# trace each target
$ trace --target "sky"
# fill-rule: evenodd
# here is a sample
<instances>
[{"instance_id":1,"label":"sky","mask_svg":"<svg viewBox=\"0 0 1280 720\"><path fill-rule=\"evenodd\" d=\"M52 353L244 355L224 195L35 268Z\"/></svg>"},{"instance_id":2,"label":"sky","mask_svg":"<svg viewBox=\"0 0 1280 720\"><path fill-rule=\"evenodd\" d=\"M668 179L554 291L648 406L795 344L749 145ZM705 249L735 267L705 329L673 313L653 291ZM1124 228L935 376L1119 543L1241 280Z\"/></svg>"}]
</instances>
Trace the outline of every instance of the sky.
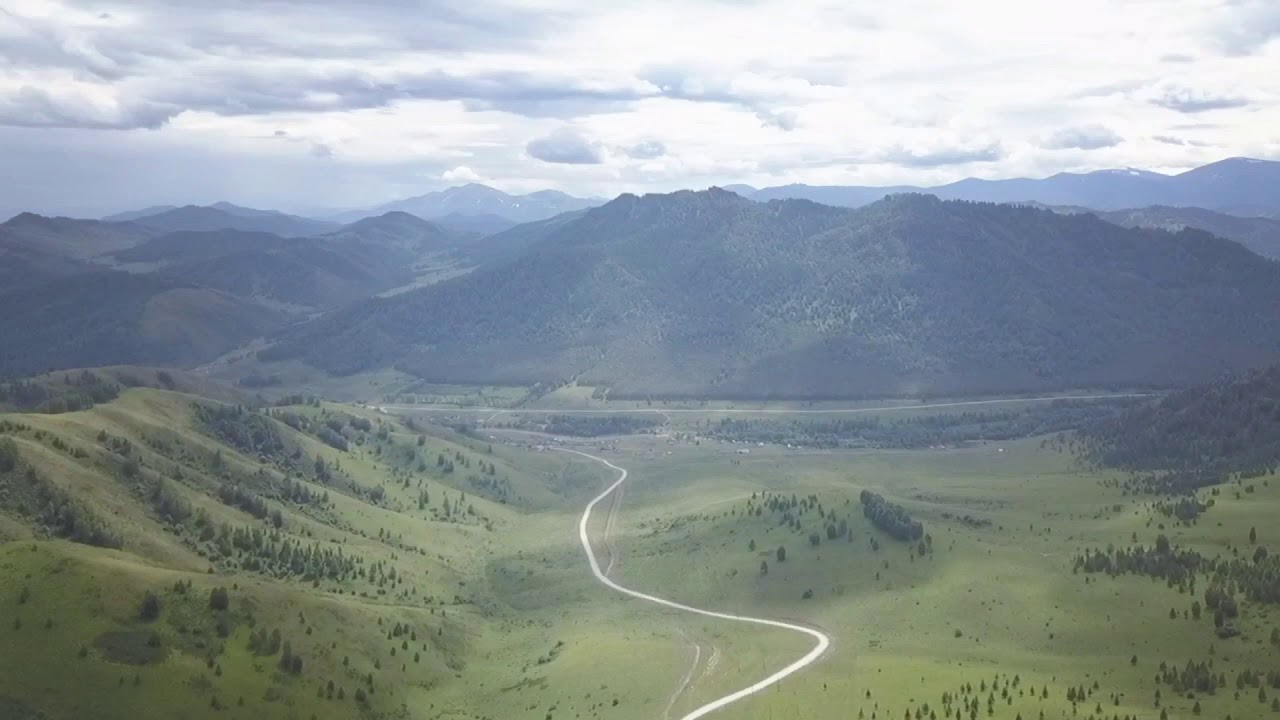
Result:
<instances>
[{"instance_id":1,"label":"sky","mask_svg":"<svg viewBox=\"0 0 1280 720\"><path fill-rule=\"evenodd\" d=\"M1175 172L1235 155L1280 160L1280 0L920 0L817 2L782 0L512 1L307 0L136 1L0 0L0 214L23 210L89 216L158 204L229 202L309 213L365 206L475 181L516 193L552 188L587 197L744 183L759 187L785 184L934 185L966 177L1002 178L1123 167Z\"/></svg>"}]
</instances>

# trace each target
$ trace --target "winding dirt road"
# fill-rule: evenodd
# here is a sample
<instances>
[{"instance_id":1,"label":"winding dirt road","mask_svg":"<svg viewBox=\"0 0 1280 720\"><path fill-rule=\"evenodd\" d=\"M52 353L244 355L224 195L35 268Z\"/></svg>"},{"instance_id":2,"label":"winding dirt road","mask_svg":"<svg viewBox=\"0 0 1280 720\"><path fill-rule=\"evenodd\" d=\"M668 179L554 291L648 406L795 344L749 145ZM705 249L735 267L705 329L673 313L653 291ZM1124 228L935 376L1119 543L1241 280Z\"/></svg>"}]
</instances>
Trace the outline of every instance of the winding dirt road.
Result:
<instances>
[{"instance_id":1,"label":"winding dirt road","mask_svg":"<svg viewBox=\"0 0 1280 720\"><path fill-rule=\"evenodd\" d=\"M588 526L592 510L624 484L628 477L628 471L604 459L581 451L564 448L555 448L560 451L579 455L602 464L619 473L618 479L587 504L579 523L579 537L594 575L599 582L620 593L652 603L682 611L713 618L779 628L809 635L816 640L815 646L805 655L770 675L753 684L708 703L683 716L678 720L694 720L705 716L736 701L767 689L775 683L811 665L823 655L830 645L830 638L819 630L786 622L707 610L686 605L624 587L610 579L602 569L589 540Z\"/></svg>"}]
</instances>

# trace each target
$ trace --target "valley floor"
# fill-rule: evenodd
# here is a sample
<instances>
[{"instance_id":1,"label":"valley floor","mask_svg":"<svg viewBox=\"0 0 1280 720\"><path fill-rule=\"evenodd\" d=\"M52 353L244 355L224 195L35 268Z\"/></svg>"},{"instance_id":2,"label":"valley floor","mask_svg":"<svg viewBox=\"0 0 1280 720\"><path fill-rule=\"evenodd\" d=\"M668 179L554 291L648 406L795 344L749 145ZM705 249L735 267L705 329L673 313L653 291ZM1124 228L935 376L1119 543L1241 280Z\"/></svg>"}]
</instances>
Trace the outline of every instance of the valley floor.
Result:
<instances>
[{"instance_id":1,"label":"valley floor","mask_svg":"<svg viewBox=\"0 0 1280 720\"><path fill-rule=\"evenodd\" d=\"M333 404L282 406L270 418L281 447L238 448L192 419L189 396L140 388L88 411L51 416L5 415L22 460L90 506L125 538L121 551L44 538L46 526L0 503L0 637L0 717L98 717L618 719L678 718L765 677L812 649L812 637L696 615L622 596L593 578L577 534L582 509L618 476L592 460L546 449L550 442L496 427L463 433L426 424L422 414ZM608 576L624 586L694 606L821 628L833 642L819 662L713 715L747 720L1158 717L1257 717L1270 713L1275 690L1253 676L1277 669L1280 650L1268 640L1279 619L1271 605L1243 601L1237 637L1219 638L1211 615L1190 616L1199 593L1146 576L1076 572L1075 557L1087 549L1155 544L1158 535L1208 556L1253 552L1248 531L1257 527L1256 545L1273 544L1280 488L1274 476L1221 486L1212 506L1190 525L1161 514L1154 497L1125 491L1115 473L1088 470L1041 438L916 450L801 449L710 441L691 419L656 432L553 443L597 455L631 472L623 494L602 500L587 530ZM283 544L339 550L353 561L351 573L315 576L257 564L251 551L223 553L193 523L165 521L152 500L156 480L219 524L262 529L275 562ZM862 491L875 491L922 523L928 542L900 542L871 523L862 511ZM222 481L252 489L283 514L280 528L215 499ZM1171 687L1161 670L1204 661L1227 681L1213 693ZM328 504L283 501L275 489L284 478L329 495ZM305 663L297 672L256 642L275 629ZM110 438L128 437L142 470L121 470ZM0 468L0 498L17 497L25 480ZM324 444L326 421L351 442L345 451ZM148 591L160 599L159 618L144 620L140 609ZM221 587L231 596L227 611L211 609L211 594ZM50 445L54 437L85 456Z\"/></svg>"}]
</instances>

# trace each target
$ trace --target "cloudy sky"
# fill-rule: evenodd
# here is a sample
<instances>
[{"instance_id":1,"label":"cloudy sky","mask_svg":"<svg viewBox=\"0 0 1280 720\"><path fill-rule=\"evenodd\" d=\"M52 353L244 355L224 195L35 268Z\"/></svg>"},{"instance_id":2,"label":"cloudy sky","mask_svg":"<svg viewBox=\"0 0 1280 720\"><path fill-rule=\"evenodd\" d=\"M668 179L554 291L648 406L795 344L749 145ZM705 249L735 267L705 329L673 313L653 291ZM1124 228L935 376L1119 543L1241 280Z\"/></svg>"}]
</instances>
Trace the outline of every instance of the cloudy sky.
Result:
<instances>
[{"instance_id":1,"label":"cloudy sky","mask_svg":"<svg viewBox=\"0 0 1280 720\"><path fill-rule=\"evenodd\" d=\"M812 2L805 0L488 1L484 0L133 1L0 0L0 213L21 210L90 214L148 205L221 200L302 211L363 206L466 182L483 182L515 193L550 188L587 196L728 184L933 184L965 177L1044 176L1058 171L1130 166L1173 172L1233 155L1280 159L1280 7L1278 0L923 0Z\"/></svg>"}]
</instances>

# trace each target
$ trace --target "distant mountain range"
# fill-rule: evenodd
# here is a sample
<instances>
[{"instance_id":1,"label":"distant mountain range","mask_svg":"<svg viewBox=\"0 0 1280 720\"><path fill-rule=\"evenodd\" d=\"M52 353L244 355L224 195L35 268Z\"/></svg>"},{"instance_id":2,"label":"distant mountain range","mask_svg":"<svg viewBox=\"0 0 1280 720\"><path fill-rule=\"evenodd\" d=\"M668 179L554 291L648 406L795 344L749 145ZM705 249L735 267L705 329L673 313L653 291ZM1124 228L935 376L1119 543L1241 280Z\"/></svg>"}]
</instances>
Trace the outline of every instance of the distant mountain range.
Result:
<instances>
[{"instance_id":1,"label":"distant mountain range","mask_svg":"<svg viewBox=\"0 0 1280 720\"><path fill-rule=\"evenodd\" d=\"M292 320L314 312L330 310L394 288L418 282L418 271L467 263L461 250L476 235L450 231L406 213L390 213L343 226L306 220L277 213L225 207L180 208L128 221L107 222L22 214L0 225L0 298L7 310L0 332L5 339L0 354L0 376L61 368L135 362L184 365L206 362ZM325 234L309 237L287 237L267 231L230 227L202 228L224 224L285 230L325 229Z\"/></svg>"},{"instance_id":2,"label":"distant mountain range","mask_svg":"<svg viewBox=\"0 0 1280 720\"><path fill-rule=\"evenodd\" d=\"M173 208L160 207L151 209L159 212L141 211L130 212L104 218L105 222L127 222L170 231L207 231L231 229L252 232L265 232L287 237L304 237L330 232L339 228L341 224L290 215L272 210L258 210L236 206L229 203L218 203L211 206L188 206Z\"/></svg>"},{"instance_id":3,"label":"distant mountain range","mask_svg":"<svg viewBox=\"0 0 1280 720\"><path fill-rule=\"evenodd\" d=\"M1177 385L1271 357L1279 301L1270 294L1274 264L1194 229L1237 242L1261 256L1280 259L1280 219L1168 204L1113 210L1090 209L1084 203L1132 202L1135 186L1218 203L1230 211L1267 206L1279 185L1268 180L1280 164L1236 159L1175 176L1129 171L947 186L1001 190L1020 200L1003 206L942 202L924 195L899 194L856 209L762 198L777 190L752 187L620 198L603 205L553 192L514 197L477 184L413 199L421 213L443 213L433 222L401 209L339 223L232 205L156 207L99 221L21 214L0 225L0 294L12 312L1 332L11 350L0 355L0 374L120 362L199 364L263 335L276 343L262 357L297 358L334 373L394 366L425 378L462 382L543 382L575 377L634 393L799 396L983 392L1117 384ZM836 200L886 189L818 188ZM550 217L522 223L500 214Z\"/></svg>"},{"instance_id":4,"label":"distant mountain range","mask_svg":"<svg viewBox=\"0 0 1280 720\"><path fill-rule=\"evenodd\" d=\"M892 187L789 185L762 189L746 195L754 200L801 199L840 207L859 207L879 200L890 194L921 192L935 195L939 198L1001 203L1018 202L1036 202L1052 205L1075 205L1103 211L1158 205L1205 208L1235 215L1280 217L1280 162L1243 158L1231 158L1172 176L1130 168L1098 171L1083 174L1061 173L1042 179L983 180L971 178L935 187L900 186Z\"/></svg>"},{"instance_id":5,"label":"distant mountain range","mask_svg":"<svg viewBox=\"0 0 1280 720\"><path fill-rule=\"evenodd\" d=\"M538 225L515 228L527 244L523 254L434 286L359 303L285 332L261 360L297 359L339 375L393 366L432 381L478 383L580 382L613 386L617 394L740 397L809 397L988 393L1086 387L1166 386L1200 381L1220 372L1265 363L1280 354L1280 265L1204 232L1127 229L1088 214L1068 215L1028 207L943 201L924 195L897 195L855 210L796 200L753 202L725 190L640 196L624 195L606 205Z\"/></svg>"},{"instance_id":6,"label":"distant mountain range","mask_svg":"<svg viewBox=\"0 0 1280 720\"><path fill-rule=\"evenodd\" d=\"M562 213L575 211L603 204L606 200L597 198L577 198L558 191L548 190L522 195L512 195L484 185L474 183L388 203L369 209L343 212L329 218L342 222L350 222L365 216L395 211L405 212L429 220L466 217L496 217L515 224L542 220Z\"/></svg>"}]
</instances>

